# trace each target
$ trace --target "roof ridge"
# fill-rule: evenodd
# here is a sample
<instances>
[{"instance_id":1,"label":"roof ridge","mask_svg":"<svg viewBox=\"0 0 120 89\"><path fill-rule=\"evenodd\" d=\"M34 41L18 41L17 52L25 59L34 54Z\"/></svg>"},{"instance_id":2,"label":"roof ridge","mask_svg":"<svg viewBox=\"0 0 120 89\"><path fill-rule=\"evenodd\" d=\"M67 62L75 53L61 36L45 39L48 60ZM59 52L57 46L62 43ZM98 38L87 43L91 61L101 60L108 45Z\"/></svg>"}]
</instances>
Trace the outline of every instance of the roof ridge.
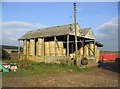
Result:
<instances>
[{"instance_id":1,"label":"roof ridge","mask_svg":"<svg viewBox=\"0 0 120 89\"><path fill-rule=\"evenodd\" d=\"M71 25L75 23L72 23L68 24L58 25L47 27L48 28L61 27L59 26Z\"/></svg>"},{"instance_id":2,"label":"roof ridge","mask_svg":"<svg viewBox=\"0 0 120 89\"><path fill-rule=\"evenodd\" d=\"M70 24L66 24L60 25L52 26L44 28L38 29L27 31L28 32L33 32L34 31L47 29L52 28L64 26L69 25L73 25L75 23L68 23Z\"/></svg>"},{"instance_id":3,"label":"roof ridge","mask_svg":"<svg viewBox=\"0 0 120 89\"><path fill-rule=\"evenodd\" d=\"M79 28L82 29L91 29L91 27L86 27L88 28Z\"/></svg>"}]
</instances>

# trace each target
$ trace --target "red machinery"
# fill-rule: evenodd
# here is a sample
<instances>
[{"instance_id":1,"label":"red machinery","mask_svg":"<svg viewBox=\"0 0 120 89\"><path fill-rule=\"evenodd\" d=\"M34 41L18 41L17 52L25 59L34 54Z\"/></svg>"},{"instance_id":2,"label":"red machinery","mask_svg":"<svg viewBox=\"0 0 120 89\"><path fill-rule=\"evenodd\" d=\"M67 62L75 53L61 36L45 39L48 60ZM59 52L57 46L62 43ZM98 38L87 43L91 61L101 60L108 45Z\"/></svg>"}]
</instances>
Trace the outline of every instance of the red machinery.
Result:
<instances>
[{"instance_id":1,"label":"red machinery","mask_svg":"<svg viewBox=\"0 0 120 89\"><path fill-rule=\"evenodd\" d=\"M115 53L103 53L105 54L100 54L100 61L102 61L102 59L105 60L115 60L117 56L116 55Z\"/></svg>"}]
</instances>

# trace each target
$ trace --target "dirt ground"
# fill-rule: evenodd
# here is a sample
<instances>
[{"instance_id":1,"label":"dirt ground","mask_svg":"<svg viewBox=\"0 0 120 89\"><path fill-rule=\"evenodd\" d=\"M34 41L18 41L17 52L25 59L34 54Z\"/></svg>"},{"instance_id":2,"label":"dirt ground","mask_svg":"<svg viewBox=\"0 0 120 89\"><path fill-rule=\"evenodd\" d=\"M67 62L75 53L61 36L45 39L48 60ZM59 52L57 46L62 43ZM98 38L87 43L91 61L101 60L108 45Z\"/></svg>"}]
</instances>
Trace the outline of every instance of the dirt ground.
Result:
<instances>
[{"instance_id":1,"label":"dirt ground","mask_svg":"<svg viewBox=\"0 0 120 89\"><path fill-rule=\"evenodd\" d=\"M118 87L118 72L112 71L108 69L95 67L93 67L92 66L91 71L87 72L72 72L74 71L63 72L44 74L37 74L26 76L18 75L6 76L8 77L3 76L2 79L2 86L5 87Z\"/></svg>"}]
</instances>

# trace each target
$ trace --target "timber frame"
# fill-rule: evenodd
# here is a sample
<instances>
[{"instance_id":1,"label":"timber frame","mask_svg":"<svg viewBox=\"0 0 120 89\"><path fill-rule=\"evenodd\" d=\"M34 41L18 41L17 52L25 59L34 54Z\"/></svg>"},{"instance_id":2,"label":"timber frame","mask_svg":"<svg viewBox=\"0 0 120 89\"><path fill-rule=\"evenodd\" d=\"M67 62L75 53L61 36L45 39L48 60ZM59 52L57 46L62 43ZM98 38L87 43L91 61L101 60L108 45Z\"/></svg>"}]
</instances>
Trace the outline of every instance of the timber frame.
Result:
<instances>
[{"instance_id":1,"label":"timber frame","mask_svg":"<svg viewBox=\"0 0 120 89\"><path fill-rule=\"evenodd\" d=\"M18 59L20 59L20 41L25 41L26 43L25 45L26 47L25 59L30 59L28 58L27 57L27 46L28 48L27 44L27 41L31 39L35 40L34 41L34 46L33 50L34 52L33 57L34 59L32 60L36 61L38 60L36 56L36 39L37 39L41 38L42 40L42 57L41 55L42 62L45 62L46 58L47 58L45 54L45 43L46 41L50 42L48 41L53 41L54 43L54 52L55 52L53 56L55 57L53 58L57 58L56 51L56 44L59 42L63 42L64 46L64 47L66 50L66 56L64 57L70 57L70 54L73 54L75 51L75 33L74 24L68 24L66 25L58 26L47 28L46 28L39 30L28 31L27 33L20 38L18 40ZM76 29L77 31L76 36L77 34L77 42L76 40L78 48L77 50L81 48L82 46L83 48L83 54L82 56L86 56L85 53L85 45L91 43L95 44L94 45L94 53L93 51L94 57L96 53L95 46L100 47L104 46L101 43L97 42L95 37L91 29L92 28L89 28L81 29L77 23ZM90 47L87 46L90 51L91 51ZM81 56L80 54L78 55ZM81 34L82 32L82 36Z\"/></svg>"}]
</instances>

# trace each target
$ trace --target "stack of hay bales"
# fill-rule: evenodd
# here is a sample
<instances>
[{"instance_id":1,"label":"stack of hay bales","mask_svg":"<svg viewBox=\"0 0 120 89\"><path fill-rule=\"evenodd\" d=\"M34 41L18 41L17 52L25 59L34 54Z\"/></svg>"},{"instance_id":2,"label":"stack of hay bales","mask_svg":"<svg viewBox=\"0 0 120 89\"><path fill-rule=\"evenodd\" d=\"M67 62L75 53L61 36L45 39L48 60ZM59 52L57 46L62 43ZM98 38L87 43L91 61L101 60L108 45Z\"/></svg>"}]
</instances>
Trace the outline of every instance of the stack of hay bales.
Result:
<instances>
[{"instance_id":1,"label":"stack of hay bales","mask_svg":"<svg viewBox=\"0 0 120 89\"><path fill-rule=\"evenodd\" d=\"M43 44L43 39L42 38L38 38L38 42L36 42L36 52L37 56L42 56Z\"/></svg>"},{"instance_id":2,"label":"stack of hay bales","mask_svg":"<svg viewBox=\"0 0 120 89\"><path fill-rule=\"evenodd\" d=\"M66 50L63 46L63 42L58 41L60 42L48 41L50 42L45 42L45 56L66 56Z\"/></svg>"},{"instance_id":3,"label":"stack of hay bales","mask_svg":"<svg viewBox=\"0 0 120 89\"><path fill-rule=\"evenodd\" d=\"M79 54L82 55L83 55L83 48L82 46L79 50Z\"/></svg>"},{"instance_id":4,"label":"stack of hay bales","mask_svg":"<svg viewBox=\"0 0 120 89\"><path fill-rule=\"evenodd\" d=\"M98 62L100 58L100 50L98 48L96 53L97 53L96 59L98 59L96 61Z\"/></svg>"},{"instance_id":5,"label":"stack of hay bales","mask_svg":"<svg viewBox=\"0 0 120 89\"><path fill-rule=\"evenodd\" d=\"M99 59L100 55L100 51L101 50L97 49L97 59Z\"/></svg>"},{"instance_id":6,"label":"stack of hay bales","mask_svg":"<svg viewBox=\"0 0 120 89\"><path fill-rule=\"evenodd\" d=\"M50 54L49 42L45 42L45 56L49 56Z\"/></svg>"},{"instance_id":7,"label":"stack of hay bales","mask_svg":"<svg viewBox=\"0 0 120 89\"><path fill-rule=\"evenodd\" d=\"M23 55L26 55L26 40L24 40L23 49Z\"/></svg>"},{"instance_id":8,"label":"stack of hay bales","mask_svg":"<svg viewBox=\"0 0 120 89\"><path fill-rule=\"evenodd\" d=\"M90 54L91 56L94 55L94 44L92 43L89 44L90 50Z\"/></svg>"},{"instance_id":9,"label":"stack of hay bales","mask_svg":"<svg viewBox=\"0 0 120 89\"><path fill-rule=\"evenodd\" d=\"M96 45L95 47L95 59L97 59L97 49L98 49Z\"/></svg>"},{"instance_id":10,"label":"stack of hay bales","mask_svg":"<svg viewBox=\"0 0 120 89\"><path fill-rule=\"evenodd\" d=\"M63 48L63 56L66 56L66 50L67 49Z\"/></svg>"},{"instance_id":11,"label":"stack of hay bales","mask_svg":"<svg viewBox=\"0 0 120 89\"><path fill-rule=\"evenodd\" d=\"M87 57L89 54L89 47L88 49L89 45L87 43L84 47L84 53Z\"/></svg>"},{"instance_id":12,"label":"stack of hay bales","mask_svg":"<svg viewBox=\"0 0 120 89\"><path fill-rule=\"evenodd\" d=\"M30 46L29 53L30 55L34 55L34 39L30 39Z\"/></svg>"},{"instance_id":13,"label":"stack of hay bales","mask_svg":"<svg viewBox=\"0 0 120 89\"><path fill-rule=\"evenodd\" d=\"M56 56L63 56L63 42L58 42L56 43ZM66 53L64 52L64 53ZM64 50L65 51L65 50Z\"/></svg>"},{"instance_id":14,"label":"stack of hay bales","mask_svg":"<svg viewBox=\"0 0 120 89\"><path fill-rule=\"evenodd\" d=\"M55 56L55 42L54 41L50 41L49 44L49 52L50 56Z\"/></svg>"},{"instance_id":15,"label":"stack of hay bales","mask_svg":"<svg viewBox=\"0 0 120 89\"><path fill-rule=\"evenodd\" d=\"M26 52L27 56L27 60L29 56L29 43L31 42L27 41L26 49L27 53Z\"/></svg>"},{"instance_id":16,"label":"stack of hay bales","mask_svg":"<svg viewBox=\"0 0 120 89\"><path fill-rule=\"evenodd\" d=\"M28 59L29 55L29 41L25 40L24 39L23 51L23 55L26 56L24 57Z\"/></svg>"}]
</instances>

